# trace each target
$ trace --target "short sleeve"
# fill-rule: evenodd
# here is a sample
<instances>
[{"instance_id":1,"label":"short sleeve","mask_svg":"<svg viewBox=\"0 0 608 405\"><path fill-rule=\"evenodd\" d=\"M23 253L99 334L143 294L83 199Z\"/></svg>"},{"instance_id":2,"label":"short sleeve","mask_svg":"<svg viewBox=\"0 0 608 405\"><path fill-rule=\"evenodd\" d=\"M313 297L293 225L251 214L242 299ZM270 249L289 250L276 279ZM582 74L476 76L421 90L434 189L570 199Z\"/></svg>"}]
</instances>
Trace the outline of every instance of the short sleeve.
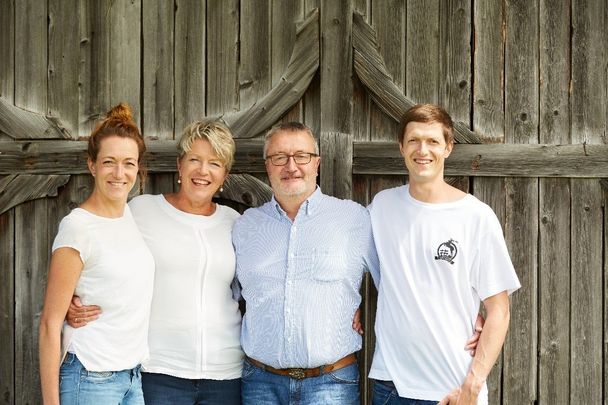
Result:
<instances>
[{"instance_id":1,"label":"short sleeve","mask_svg":"<svg viewBox=\"0 0 608 405\"><path fill-rule=\"evenodd\" d=\"M69 247L79 252L79 256L84 264L90 256L90 243L84 224L72 215L69 215L63 218L59 226L59 229L52 246L52 252L63 247Z\"/></svg>"},{"instance_id":2,"label":"short sleeve","mask_svg":"<svg viewBox=\"0 0 608 405\"><path fill-rule=\"evenodd\" d=\"M494 212L488 207L488 213L482 223L479 248L477 253L478 259L471 275L472 277L471 283L482 301L501 292L506 291L511 294L521 286L511 260L509 254L503 234L501 226Z\"/></svg>"}]
</instances>

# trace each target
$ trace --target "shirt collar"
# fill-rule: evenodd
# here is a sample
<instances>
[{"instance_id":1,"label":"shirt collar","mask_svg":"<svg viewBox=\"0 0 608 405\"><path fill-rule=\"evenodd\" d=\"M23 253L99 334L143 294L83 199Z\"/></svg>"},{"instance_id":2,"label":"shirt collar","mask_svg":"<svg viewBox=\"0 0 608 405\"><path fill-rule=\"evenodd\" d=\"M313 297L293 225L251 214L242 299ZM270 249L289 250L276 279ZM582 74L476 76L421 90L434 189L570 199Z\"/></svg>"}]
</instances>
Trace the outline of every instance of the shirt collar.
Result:
<instances>
[{"instance_id":1,"label":"shirt collar","mask_svg":"<svg viewBox=\"0 0 608 405\"><path fill-rule=\"evenodd\" d=\"M320 205L323 195L319 186L317 186L314 192L304 201L300 207L298 214L301 212L304 212L306 216L310 216L314 214L318 206ZM287 215L278 202L273 194L271 201L271 207L274 207L273 213L274 211L278 217L287 217Z\"/></svg>"}]
</instances>

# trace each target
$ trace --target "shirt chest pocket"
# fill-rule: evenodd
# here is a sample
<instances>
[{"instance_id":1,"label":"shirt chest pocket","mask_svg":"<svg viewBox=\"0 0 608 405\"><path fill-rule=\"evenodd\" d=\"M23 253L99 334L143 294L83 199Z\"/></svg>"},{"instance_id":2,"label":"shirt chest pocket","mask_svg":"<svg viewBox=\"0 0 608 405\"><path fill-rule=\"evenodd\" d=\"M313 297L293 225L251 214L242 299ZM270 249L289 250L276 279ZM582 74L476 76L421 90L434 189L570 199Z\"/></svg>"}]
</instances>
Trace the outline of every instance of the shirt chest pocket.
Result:
<instances>
[{"instance_id":1,"label":"shirt chest pocket","mask_svg":"<svg viewBox=\"0 0 608 405\"><path fill-rule=\"evenodd\" d=\"M347 263L346 257L342 252L327 248L316 248L310 253L312 253L309 258L309 272L311 279L323 282L343 281L349 277L349 263Z\"/></svg>"}]
</instances>

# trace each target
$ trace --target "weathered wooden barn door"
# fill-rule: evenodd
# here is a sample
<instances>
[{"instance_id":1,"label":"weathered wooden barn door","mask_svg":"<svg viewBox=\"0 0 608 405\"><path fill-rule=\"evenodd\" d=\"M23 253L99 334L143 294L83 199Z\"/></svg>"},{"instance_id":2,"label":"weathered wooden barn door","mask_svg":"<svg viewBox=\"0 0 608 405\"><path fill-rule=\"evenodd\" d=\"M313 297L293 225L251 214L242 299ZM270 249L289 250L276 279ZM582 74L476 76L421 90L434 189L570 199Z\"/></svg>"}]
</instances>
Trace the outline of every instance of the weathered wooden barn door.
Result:
<instances>
[{"instance_id":1,"label":"weathered wooden barn door","mask_svg":"<svg viewBox=\"0 0 608 405\"><path fill-rule=\"evenodd\" d=\"M503 353L490 378L490 404L556 404L605 403L608 390L607 342L608 186L598 180L608 177L608 35L608 7L604 0L516 1L427 0L97 0L0 0L0 343L7 349L0 352L0 403L35 404L40 402L37 362L37 333L51 243L61 217L85 198L91 186L79 137L87 136L96 117L121 99L130 103L150 145L150 173L145 192L159 193L174 190L175 140L189 121L219 115L230 125L237 139L237 160L222 199L241 207L261 204L269 195L261 156L261 134L277 121L300 120L309 125L320 140L322 163L319 183L326 193L367 204L379 190L403 184L407 177L395 143L398 116L414 102L441 103L457 121L457 148L447 163L451 182L491 205L500 219L523 288L512 297L512 324ZM368 276L363 283L365 343L361 356L362 377L368 371L374 347L375 290ZM370 381L362 379L362 403L369 404Z\"/></svg>"}]
</instances>

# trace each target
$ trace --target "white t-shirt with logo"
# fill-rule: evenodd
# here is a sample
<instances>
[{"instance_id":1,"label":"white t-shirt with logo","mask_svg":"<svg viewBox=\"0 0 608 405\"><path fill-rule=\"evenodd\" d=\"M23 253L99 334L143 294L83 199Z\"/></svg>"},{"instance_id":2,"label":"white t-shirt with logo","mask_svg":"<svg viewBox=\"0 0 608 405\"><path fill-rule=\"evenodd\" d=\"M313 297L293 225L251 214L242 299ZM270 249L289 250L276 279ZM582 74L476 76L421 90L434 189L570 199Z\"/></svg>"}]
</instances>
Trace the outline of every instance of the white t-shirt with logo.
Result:
<instances>
[{"instance_id":1,"label":"white t-shirt with logo","mask_svg":"<svg viewBox=\"0 0 608 405\"><path fill-rule=\"evenodd\" d=\"M77 250L84 265L74 292L81 300L84 305L99 305L103 310L98 319L84 327L75 329L64 323L62 334L62 355L69 351L75 353L86 369L90 371L116 371L133 368L149 357L147 339L154 278L154 260L132 217L129 207L125 206L123 216L116 218L101 217L77 207L60 222L58 233L52 246L53 251L63 247L68 247Z\"/></svg>"},{"instance_id":2,"label":"white t-shirt with logo","mask_svg":"<svg viewBox=\"0 0 608 405\"><path fill-rule=\"evenodd\" d=\"M519 288L520 284L509 256L499 221L491 208L470 194L455 202L435 204L424 203L413 199L407 185L379 192L369 207L374 237L380 262L380 280L375 330L378 338L369 378L393 381L401 397L438 401L463 383L473 359L464 349L465 343L472 334L481 301L506 290L509 294ZM487 404L487 388L484 384L477 404Z\"/></svg>"}]
</instances>

